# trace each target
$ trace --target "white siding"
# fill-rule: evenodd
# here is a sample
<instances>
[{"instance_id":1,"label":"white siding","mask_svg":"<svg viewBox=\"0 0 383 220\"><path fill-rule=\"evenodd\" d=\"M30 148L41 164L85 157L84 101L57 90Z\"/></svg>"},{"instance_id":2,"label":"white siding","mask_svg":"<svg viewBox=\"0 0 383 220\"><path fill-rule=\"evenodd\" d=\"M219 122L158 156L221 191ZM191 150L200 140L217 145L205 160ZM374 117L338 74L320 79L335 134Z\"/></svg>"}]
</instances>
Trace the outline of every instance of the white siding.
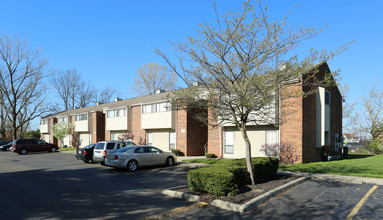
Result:
<instances>
[{"instance_id":1,"label":"white siding","mask_svg":"<svg viewBox=\"0 0 383 220\"><path fill-rule=\"evenodd\" d=\"M122 116L124 117L120 117L106 118L106 130L128 130L128 117L126 116Z\"/></svg>"},{"instance_id":2,"label":"white siding","mask_svg":"<svg viewBox=\"0 0 383 220\"><path fill-rule=\"evenodd\" d=\"M240 131L234 131L226 130L233 133L233 140L226 140L226 134L224 134L224 138L225 138L223 142L224 143L223 156L225 158L245 158L246 156L246 147L242 135ZM266 130L249 130L248 129L247 134L250 140L251 146L251 156L254 157L263 157L267 156L264 153L260 151L262 144L263 146L266 142ZM229 143L229 142L234 144L233 148L233 152L232 154L228 153L225 153L225 143ZM276 130L272 130L275 131L277 135L276 135L278 138L278 131Z\"/></svg>"},{"instance_id":3,"label":"white siding","mask_svg":"<svg viewBox=\"0 0 383 220\"><path fill-rule=\"evenodd\" d=\"M80 133L79 136L79 146L80 148L90 144L90 134L88 133Z\"/></svg>"},{"instance_id":4,"label":"white siding","mask_svg":"<svg viewBox=\"0 0 383 220\"><path fill-rule=\"evenodd\" d=\"M74 124L75 131L80 132L87 132L89 131L89 127L88 120L83 120L81 121L75 121Z\"/></svg>"},{"instance_id":5,"label":"white siding","mask_svg":"<svg viewBox=\"0 0 383 220\"><path fill-rule=\"evenodd\" d=\"M63 145L67 145L69 148L71 146L70 139L70 135L67 135L63 140Z\"/></svg>"},{"instance_id":6,"label":"white siding","mask_svg":"<svg viewBox=\"0 0 383 220\"><path fill-rule=\"evenodd\" d=\"M49 133L48 128L48 124L43 124L45 125L40 125L40 132L43 133Z\"/></svg>"},{"instance_id":7,"label":"white siding","mask_svg":"<svg viewBox=\"0 0 383 220\"><path fill-rule=\"evenodd\" d=\"M170 112L158 112L142 114L141 117L141 125L142 129L161 129L172 128L173 126L173 111L168 111Z\"/></svg>"}]
</instances>

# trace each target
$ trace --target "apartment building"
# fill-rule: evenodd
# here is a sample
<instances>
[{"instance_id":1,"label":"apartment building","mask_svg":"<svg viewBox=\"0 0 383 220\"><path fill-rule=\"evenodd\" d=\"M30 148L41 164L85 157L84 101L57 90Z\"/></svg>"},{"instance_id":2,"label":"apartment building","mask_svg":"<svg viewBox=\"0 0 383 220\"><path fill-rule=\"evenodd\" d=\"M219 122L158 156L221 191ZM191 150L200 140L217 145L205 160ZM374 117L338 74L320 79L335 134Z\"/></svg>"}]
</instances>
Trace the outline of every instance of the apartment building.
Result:
<instances>
[{"instance_id":1,"label":"apartment building","mask_svg":"<svg viewBox=\"0 0 383 220\"><path fill-rule=\"evenodd\" d=\"M293 90L298 94L309 91L315 91L304 96L283 98L283 93L276 106L279 110L280 115L275 117L274 123L259 125L249 125L246 130L250 140L252 150L251 157L261 157L266 155L261 150L262 145L276 143L287 143L293 147L297 158L296 162L300 163L316 161L322 160L324 155L341 155L342 117L342 97L337 86L326 87L311 85L310 88L302 85L302 80L310 74L316 74L318 79L323 79L325 74L331 72L327 63L323 62L318 65L319 72L303 74L302 78L291 84L285 86L285 92ZM208 152L224 158L242 158L246 156L245 143L239 130L231 125L225 125L216 127L208 130Z\"/></svg>"},{"instance_id":2,"label":"apartment building","mask_svg":"<svg viewBox=\"0 0 383 220\"><path fill-rule=\"evenodd\" d=\"M229 123L214 128L203 125L194 119L192 113L175 109L170 106L169 96L172 92L164 92L152 95L123 100L117 99L113 102L59 113L42 118L40 127L41 138L47 141L58 143L51 133L53 124L61 122L73 122L75 131L79 134L80 147L103 140L117 140L120 135L132 131L134 135L133 141L139 144L146 144L155 146L165 151L178 149L186 156L201 155L212 153L221 158L242 158L246 155L245 144L241 133L236 127ZM303 74L302 78L284 87L284 91L293 90L298 93L305 92L311 89L313 93L303 96L283 98L283 93L276 103L273 122L260 125L248 124L247 131L252 147L251 157L267 156L260 149L263 144L286 143L293 146L297 158L296 162L307 162L323 160L323 155L341 155L342 113L342 97L337 86L325 87L319 85L303 86L302 81L311 74L317 75L318 79L324 78L325 74L331 72L326 62L318 64L319 72ZM71 145L71 135L64 139L63 145Z\"/></svg>"},{"instance_id":3,"label":"apartment building","mask_svg":"<svg viewBox=\"0 0 383 220\"><path fill-rule=\"evenodd\" d=\"M179 148L184 155L204 155L205 152L204 147L207 142L207 127L194 120L190 113L183 110L178 110L171 107L169 98L170 92L159 92L158 94L123 100L116 99L115 102L103 104L67 111L41 118L40 125L41 138L47 141L63 145L72 146L72 139L71 135L65 137L63 143L54 138L52 132L53 125L60 122L71 122L74 126L74 131L78 133L79 145L81 147L104 140L117 140L122 135L132 130L134 137L133 141L139 144L146 144L155 146L165 151Z\"/></svg>"}]
</instances>

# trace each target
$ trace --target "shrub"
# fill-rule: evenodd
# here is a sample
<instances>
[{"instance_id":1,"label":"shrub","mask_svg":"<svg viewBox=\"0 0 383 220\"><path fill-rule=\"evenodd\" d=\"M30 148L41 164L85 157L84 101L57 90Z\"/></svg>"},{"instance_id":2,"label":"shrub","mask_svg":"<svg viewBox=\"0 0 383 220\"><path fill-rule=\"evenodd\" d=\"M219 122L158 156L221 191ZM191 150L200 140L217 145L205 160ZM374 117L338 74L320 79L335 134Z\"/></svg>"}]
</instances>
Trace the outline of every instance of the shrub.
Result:
<instances>
[{"instance_id":1,"label":"shrub","mask_svg":"<svg viewBox=\"0 0 383 220\"><path fill-rule=\"evenodd\" d=\"M277 143L273 143L275 144L266 144L262 145L260 151L265 153L265 155L269 157L273 157L278 159L282 162L280 163L289 164L294 163L298 158L298 156L294 147L294 146L291 145L287 143L283 143L279 144Z\"/></svg>"},{"instance_id":2,"label":"shrub","mask_svg":"<svg viewBox=\"0 0 383 220\"><path fill-rule=\"evenodd\" d=\"M174 154L178 156L179 154L180 156L180 150L176 149L172 149L171 152Z\"/></svg>"},{"instance_id":3,"label":"shrub","mask_svg":"<svg viewBox=\"0 0 383 220\"><path fill-rule=\"evenodd\" d=\"M238 185L247 184L251 184L249 173L247 172L246 159L237 159L235 160L224 160L206 167L188 171L187 179L189 187L193 191L202 191L210 193L217 196L228 195L232 195L236 194ZM279 164L279 159L273 158L257 157L259 158L252 158L252 165L254 173L254 178L258 180L270 178L276 174Z\"/></svg>"},{"instance_id":4,"label":"shrub","mask_svg":"<svg viewBox=\"0 0 383 220\"><path fill-rule=\"evenodd\" d=\"M238 186L235 182L234 174L227 170L217 166L212 166L210 167L201 168L189 171L187 177L187 181L190 189L194 191L202 191L207 192L216 196L233 195L237 193Z\"/></svg>"},{"instance_id":5,"label":"shrub","mask_svg":"<svg viewBox=\"0 0 383 220\"><path fill-rule=\"evenodd\" d=\"M63 145L63 148L67 148L68 146L67 145Z\"/></svg>"},{"instance_id":6,"label":"shrub","mask_svg":"<svg viewBox=\"0 0 383 220\"><path fill-rule=\"evenodd\" d=\"M206 158L216 158L215 154L211 153L206 153L205 157L206 155Z\"/></svg>"}]
</instances>

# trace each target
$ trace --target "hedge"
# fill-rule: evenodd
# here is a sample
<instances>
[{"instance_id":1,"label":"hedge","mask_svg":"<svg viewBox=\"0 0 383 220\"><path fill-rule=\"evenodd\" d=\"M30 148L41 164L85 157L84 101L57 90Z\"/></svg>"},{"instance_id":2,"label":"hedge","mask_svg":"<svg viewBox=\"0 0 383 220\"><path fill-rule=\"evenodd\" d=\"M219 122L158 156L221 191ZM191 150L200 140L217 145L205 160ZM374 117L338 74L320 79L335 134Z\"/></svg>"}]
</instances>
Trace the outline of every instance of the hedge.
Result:
<instances>
[{"instance_id":1,"label":"hedge","mask_svg":"<svg viewBox=\"0 0 383 220\"><path fill-rule=\"evenodd\" d=\"M249 173L247 172L246 159L238 159L234 160L224 160L219 163L211 165L207 167L191 170L188 173L187 179L189 188L193 191L207 192L216 196L231 195L235 195L238 189L238 185L251 184ZM254 177L257 180L266 179L275 175L278 169L279 163L279 159L271 158L260 157L256 158L252 158Z\"/></svg>"},{"instance_id":2,"label":"hedge","mask_svg":"<svg viewBox=\"0 0 383 220\"><path fill-rule=\"evenodd\" d=\"M188 171L187 180L190 189L193 191L207 192L216 196L235 195L237 192L238 187L235 181L234 174L225 169L215 166L202 168Z\"/></svg>"}]
</instances>

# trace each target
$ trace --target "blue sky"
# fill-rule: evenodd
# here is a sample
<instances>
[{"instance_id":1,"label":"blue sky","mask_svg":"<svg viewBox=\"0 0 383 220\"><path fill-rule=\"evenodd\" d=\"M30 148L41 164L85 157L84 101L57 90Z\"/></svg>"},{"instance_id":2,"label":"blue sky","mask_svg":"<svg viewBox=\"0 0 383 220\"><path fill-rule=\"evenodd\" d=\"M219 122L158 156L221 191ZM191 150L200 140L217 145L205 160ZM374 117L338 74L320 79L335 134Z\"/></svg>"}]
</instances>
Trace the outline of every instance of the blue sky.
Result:
<instances>
[{"instance_id":1,"label":"blue sky","mask_svg":"<svg viewBox=\"0 0 383 220\"><path fill-rule=\"evenodd\" d=\"M166 63L153 51L158 47L171 55L173 51L168 40L176 42L185 41L188 36L196 36L196 31L199 25L205 21L212 24L216 24L212 0L164 0L122 1L112 0L108 1L92 0L33 0L1 0L0 35L17 36L21 39L27 40L29 46L41 49L44 57L48 59L49 63L48 69L58 69L65 70L75 68L82 73L84 79L89 80L91 84L98 88L109 86L115 88L119 91L122 98L129 98L134 96L129 89L133 84L137 68L150 62ZM360 97L362 89L371 85L374 80L378 88L382 89L382 56L379 52L383 51L383 29L381 11L383 7L383 1L377 0L362 1L330 0L271 0L266 2L269 6L269 16L274 19L279 19L293 11L288 20L292 27L296 27L300 25L321 28L328 24L328 28L316 38L305 42L300 50L303 54L309 48L333 50L339 46L351 41L357 41L345 52L329 62L331 70L341 69L342 83L349 85L350 89L347 100L355 101ZM220 15L230 9L238 12L242 1L224 0L216 0L218 10Z\"/></svg>"}]
</instances>

